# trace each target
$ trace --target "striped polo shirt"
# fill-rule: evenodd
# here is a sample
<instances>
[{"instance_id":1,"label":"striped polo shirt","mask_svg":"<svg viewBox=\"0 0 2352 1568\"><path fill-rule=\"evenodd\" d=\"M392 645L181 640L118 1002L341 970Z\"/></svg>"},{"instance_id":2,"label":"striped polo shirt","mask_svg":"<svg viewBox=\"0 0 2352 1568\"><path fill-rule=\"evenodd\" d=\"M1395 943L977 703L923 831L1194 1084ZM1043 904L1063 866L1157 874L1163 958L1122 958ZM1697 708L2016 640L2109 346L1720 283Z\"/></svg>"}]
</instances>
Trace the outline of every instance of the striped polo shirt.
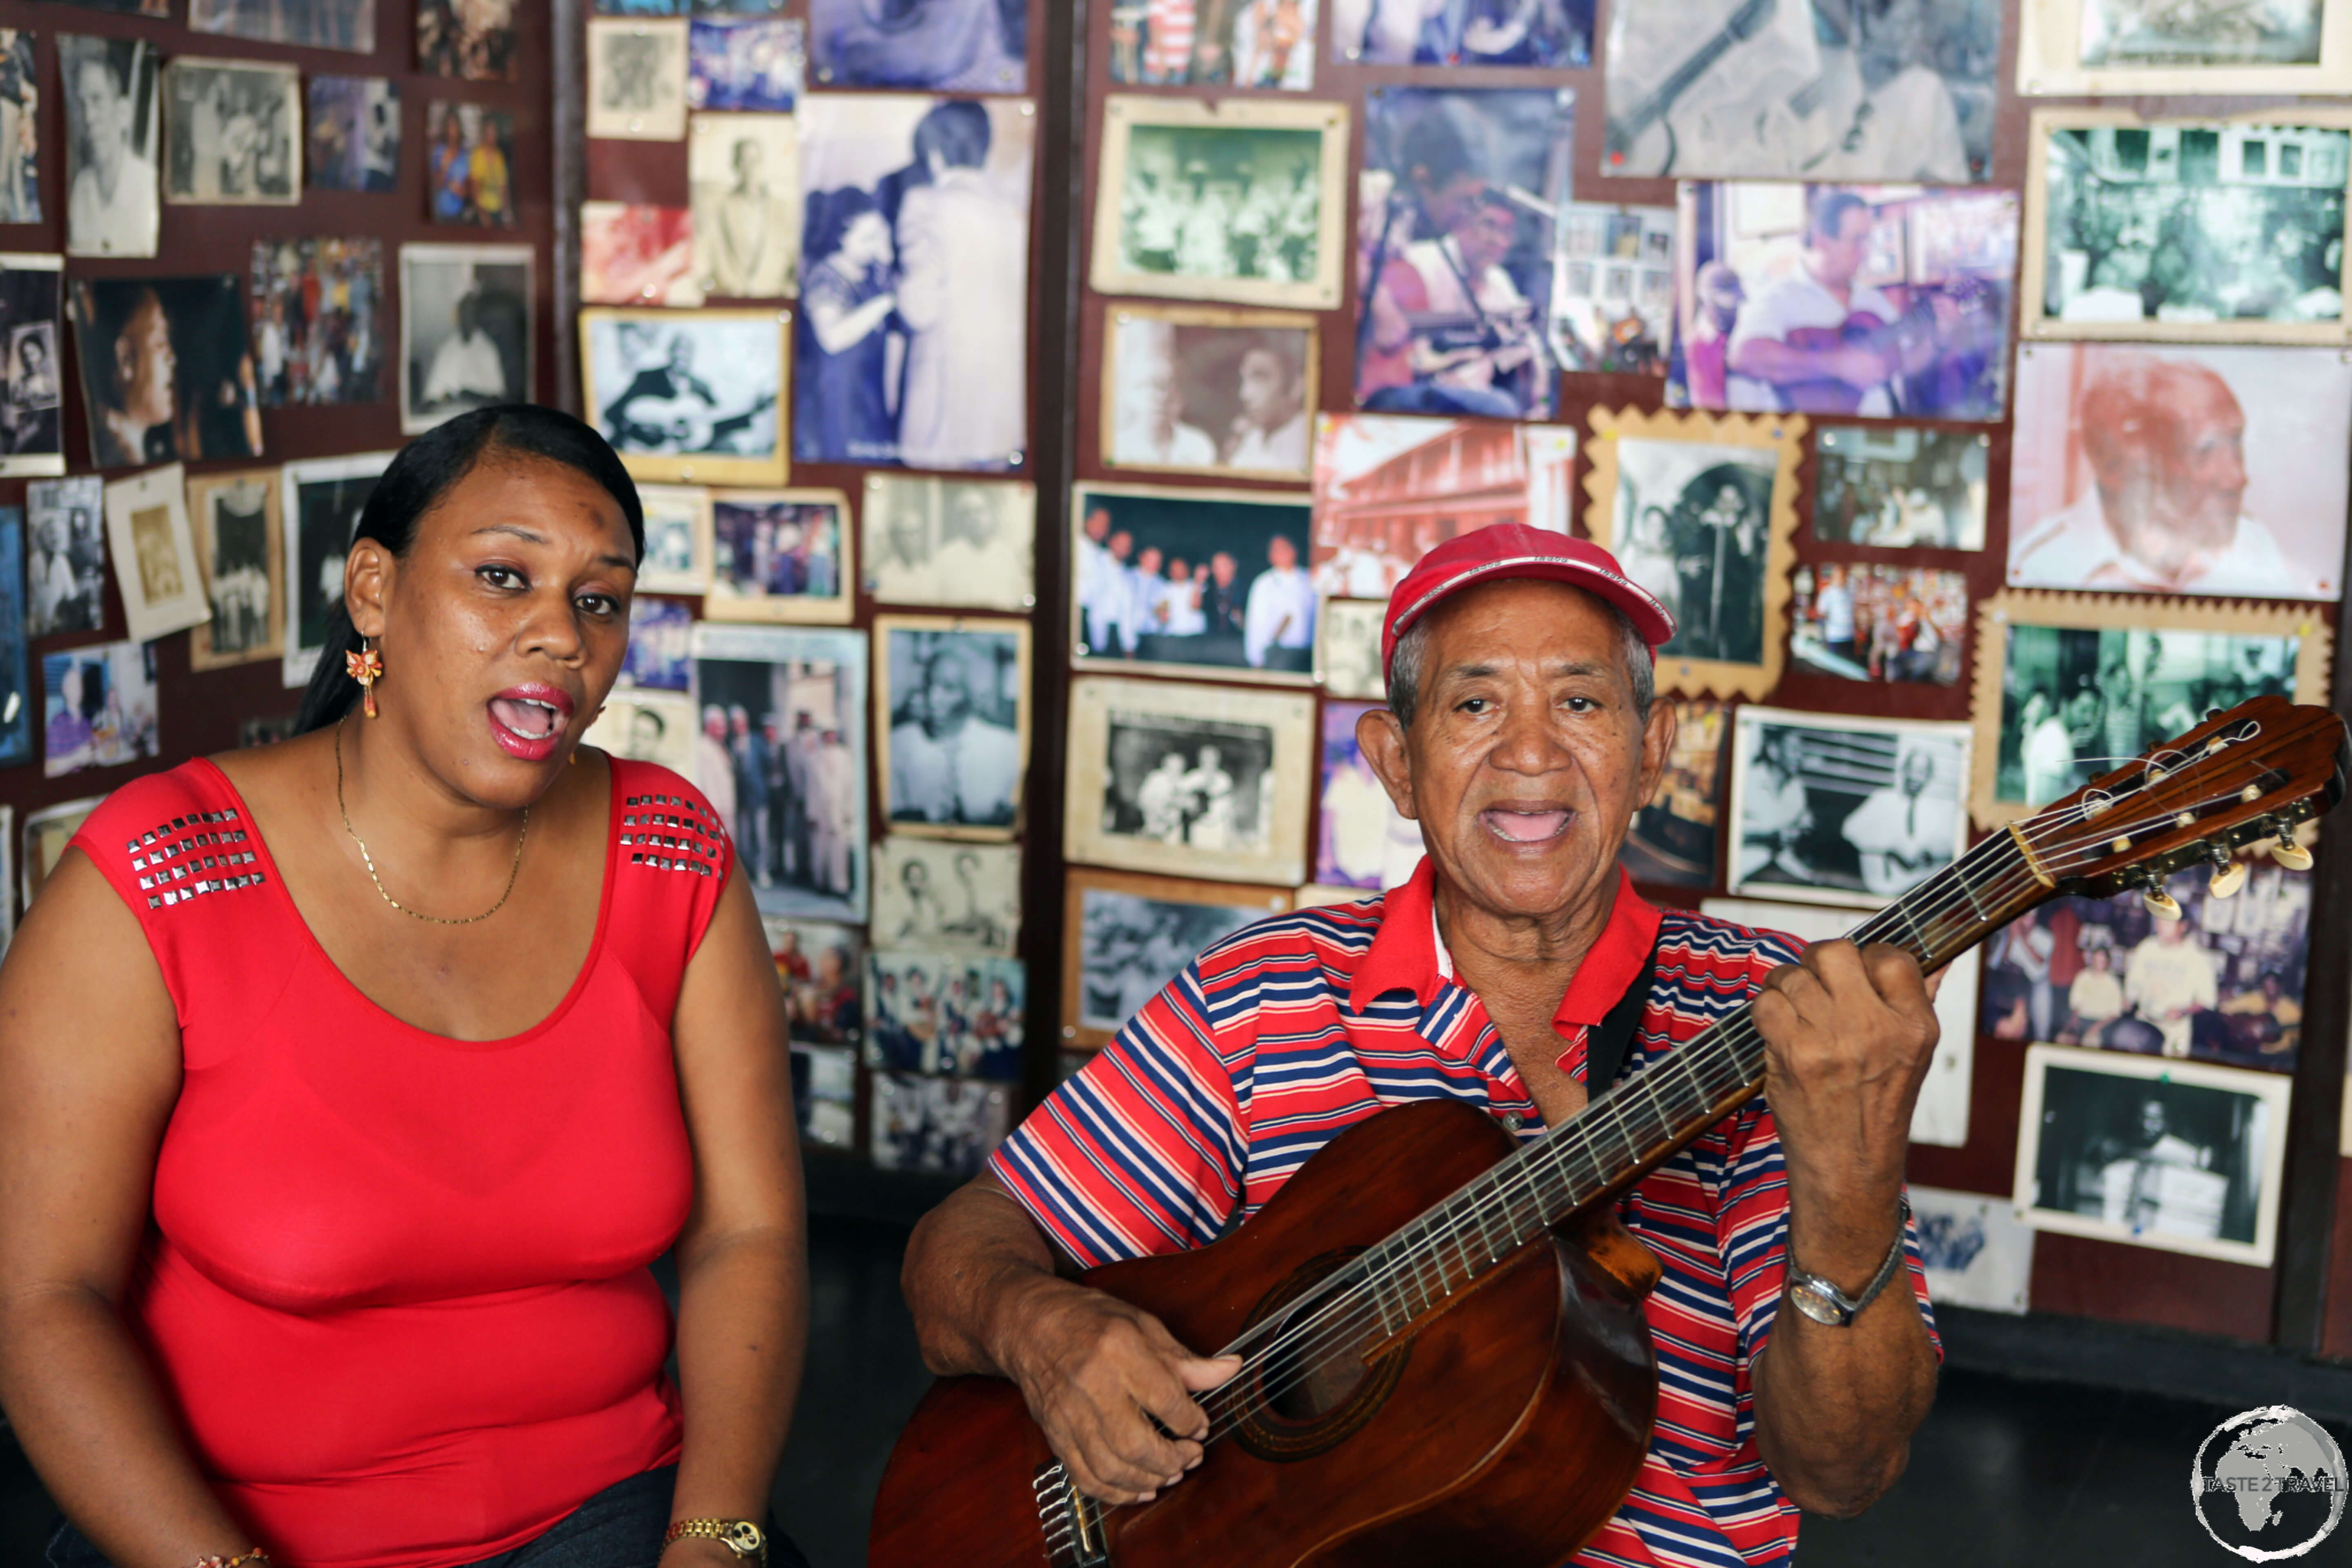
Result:
<instances>
[{"instance_id":1,"label":"striped polo shirt","mask_svg":"<svg viewBox=\"0 0 2352 1568\"><path fill-rule=\"evenodd\" d=\"M998 1148L989 1167L1065 1251L1086 1267L1204 1246L1260 1208L1308 1158L1345 1128L1399 1103L1443 1096L1480 1105L1526 1142L1543 1133L1538 1111L1478 996L1456 981L1434 924L1432 865L1425 858L1412 881L1380 897L1261 920L1207 949ZM1630 1568L1754 1568L1791 1559L1799 1520L1755 1446L1749 1368L1769 1332L1782 1284L1787 1224L1786 1176L1772 1114L1759 1096L1707 1130L1620 1200L1620 1217L1659 1257L1664 1274L1644 1305L1660 1373L1658 1415L1644 1466L1616 1515L1572 1562ZM1642 901L1622 871L1610 921L1573 980L1557 1015L1564 1069L1581 1079L1586 1037L1657 956L1625 1074L1644 1072L1755 994L1769 973L1802 952L1797 940ZM1912 1288L1935 1338L1915 1231L1906 1235Z\"/></svg>"}]
</instances>

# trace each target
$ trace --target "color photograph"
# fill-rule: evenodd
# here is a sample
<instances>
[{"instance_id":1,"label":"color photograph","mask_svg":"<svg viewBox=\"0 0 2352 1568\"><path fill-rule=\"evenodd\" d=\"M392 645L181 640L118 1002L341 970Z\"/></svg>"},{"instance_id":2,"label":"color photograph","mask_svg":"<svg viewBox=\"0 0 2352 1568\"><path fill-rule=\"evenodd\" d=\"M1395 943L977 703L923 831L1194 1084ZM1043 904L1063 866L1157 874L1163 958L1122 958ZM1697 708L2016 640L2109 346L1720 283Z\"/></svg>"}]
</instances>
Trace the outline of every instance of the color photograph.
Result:
<instances>
[{"instance_id":1,"label":"color photograph","mask_svg":"<svg viewBox=\"0 0 2352 1568\"><path fill-rule=\"evenodd\" d=\"M187 506L196 561L209 610L209 621L193 628L190 645L190 668L202 671L283 658L285 577L279 503L280 478L274 468L189 477L186 485Z\"/></svg>"},{"instance_id":2,"label":"color photograph","mask_svg":"<svg viewBox=\"0 0 2352 1568\"><path fill-rule=\"evenodd\" d=\"M642 485L636 488L645 516L645 547L635 583L636 595L676 594L700 595L709 593L712 576L711 491L701 488Z\"/></svg>"},{"instance_id":3,"label":"color photograph","mask_svg":"<svg viewBox=\"0 0 2352 1568\"><path fill-rule=\"evenodd\" d=\"M1383 889L1409 881L1424 856L1424 846L1419 824L1400 815L1363 753L1357 739L1358 720L1380 705L1372 703L1326 701L1321 710L1321 769L1318 812L1318 832L1314 880L1322 885Z\"/></svg>"},{"instance_id":4,"label":"color photograph","mask_svg":"<svg viewBox=\"0 0 2352 1568\"><path fill-rule=\"evenodd\" d=\"M1075 939L1065 942L1062 1009L1065 1042L1085 1049L1107 1045L1140 1009L1179 975L1204 949L1256 921L1288 910L1292 902L1286 892L1240 885L1129 875L1073 867L1068 873L1065 930Z\"/></svg>"},{"instance_id":5,"label":"color photograph","mask_svg":"<svg viewBox=\"0 0 2352 1568\"><path fill-rule=\"evenodd\" d=\"M383 289L381 246L374 238L255 241L252 255L251 331L260 401L264 406L378 401L383 396Z\"/></svg>"},{"instance_id":6,"label":"color photograph","mask_svg":"<svg viewBox=\"0 0 2352 1568\"><path fill-rule=\"evenodd\" d=\"M1202 5L1199 0L1117 0L1110 10L1110 79L1117 85L1202 85L1307 91L1313 84L1319 0L1241 0L1236 4Z\"/></svg>"},{"instance_id":7,"label":"color photograph","mask_svg":"<svg viewBox=\"0 0 2352 1568\"><path fill-rule=\"evenodd\" d=\"M868 1025L865 1045L866 1064L881 1072L915 1072L967 1079L1017 1080L1021 1075L1020 1055L1025 1036L1026 969L1018 960L967 954L873 951L867 954Z\"/></svg>"},{"instance_id":8,"label":"color photograph","mask_svg":"<svg viewBox=\"0 0 2352 1568\"><path fill-rule=\"evenodd\" d=\"M1966 845L1969 823L1965 806L1971 735L1968 724L1867 719L1741 705L1734 714L1729 812L1738 834L1726 879L1730 893L1873 909L1905 894L1957 858Z\"/></svg>"},{"instance_id":9,"label":"color photograph","mask_svg":"<svg viewBox=\"0 0 2352 1568\"><path fill-rule=\"evenodd\" d=\"M56 255L0 254L0 477L57 476L64 473L60 343L62 258Z\"/></svg>"},{"instance_id":10,"label":"color photograph","mask_svg":"<svg viewBox=\"0 0 2352 1568\"><path fill-rule=\"evenodd\" d=\"M693 265L694 232L690 209L611 202L583 202L580 209L581 299L586 304L691 307L701 303L704 296Z\"/></svg>"},{"instance_id":11,"label":"color photograph","mask_svg":"<svg viewBox=\"0 0 2352 1568\"><path fill-rule=\"evenodd\" d=\"M618 684L621 688L637 687L684 693L691 688L693 658L691 648L692 627L698 623L690 607L676 601L640 595L632 602L628 644Z\"/></svg>"},{"instance_id":12,"label":"color photograph","mask_svg":"<svg viewBox=\"0 0 2352 1568\"><path fill-rule=\"evenodd\" d=\"M43 774L51 779L90 768L109 767L154 758L159 753L153 647L135 640L87 646L41 657L44 686Z\"/></svg>"},{"instance_id":13,"label":"color photograph","mask_svg":"<svg viewBox=\"0 0 2352 1568\"><path fill-rule=\"evenodd\" d=\"M846 624L854 617L855 581L847 498L838 490L750 491L722 490L711 493L706 513L710 541L699 552L710 565L703 613L711 620Z\"/></svg>"},{"instance_id":14,"label":"color photograph","mask_svg":"<svg viewBox=\"0 0 2352 1568\"><path fill-rule=\"evenodd\" d=\"M1026 622L883 615L873 623L877 672L876 708L883 813L893 833L951 838L1010 839L1018 826L1028 754L1031 635Z\"/></svg>"},{"instance_id":15,"label":"color photograph","mask_svg":"<svg viewBox=\"0 0 2352 1568\"><path fill-rule=\"evenodd\" d=\"M401 103L397 83L380 78L319 76L309 82L309 153L306 174L313 189L383 193L396 188L401 150Z\"/></svg>"},{"instance_id":16,"label":"color photograph","mask_svg":"<svg viewBox=\"0 0 2352 1568\"><path fill-rule=\"evenodd\" d=\"M1314 528L1309 559L1317 588L1324 595L1385 601L1397 584L1429 550L1460 534L1502 521L1563 530L1572 509L1576 431L1564 426L1523 426L1417 416L1323 413L1317 415L1312 486Z\"/></svg>"},{"instance_id":17,"label":"color photograph","mask_svg":"<svg viewBox=\"0 0 2352 1568\"><path fill-rule=\"evenodd\" d=\"M516 0L418 0L415 15L417 69L427 74L468 80L508 81L517 80Z\"/></svg>"},{"instance_id":18,"label":"color photograph","mask_svg":"<svg viewBox=\"0 0 2352 1568\"><path fill-rule=\"evenodd\" d=\"M187 515L184 470L176 463L107 484L104 493L110 551L131 639L147 644L166 634L206 622L210 614Z\"/></svg>"},{"instance_id":19,"label":"color photograph","mask_svg":"<svg viewBox=\"0 0 2352 1568\"><path fill-rule=\"evenodd\" d=\"M1318 338L1313 315L1234 311L1204 307L1121 305L1106 311L1100 425L1104 466L1303 481L1309 476L1309 420L1316 398Z\"/></svg>"},{"instance_id":20,"label":"color photograph","mask_svg":"<svg viewBox=\"0 0 2352 1568\"><path fill-rule=\"evenodd\" d=\"M160 227L158 58L154 46L142 40L58 34L57 43L65 110L67 206L66 252L72 256L151 258L156 255Z\"/></svg>"},{"instance_id":21,"label":"color photograph","mask_svg":"<svg viewBox=\"0 0 2352 1568\"><path fill-rule=\"evenodd\" d=\"M294 205L301 195L302 95L298 69L290 66L183 57L167 63L163 82L166 154L164 196L173 204Z\"/></svg>"},{"instance_id":22,"label":"color photograph","mask_svg":"<svg viewBox=\"0 0 2352 1568\"><path fill-rule=\"evenodd\" d=\"M1033 607L1036 500L1034 487L1023 481L955 480L914 476L868 475L865 484L861 564L866 589L881 603L1021 611Z\"/></svg>"},{"instance_id":23,"label":"color photograph","mask_svg":"<svg viewBox=\"0 0 2352 1568\"><path fill-rule=\"evenodd\" d=\"M797 1044L855 1045L862 1038L865 1022L865 932L859 928L769 916L761 920L785 996L790 1038Z\"/></svg>"},{"instance_id":24,"label":"color photograph","mask_svg":"<svg viewBox=\"0 0 2352 1568\"><path fill-rule=\"evenodd\" d=\"M691 110L793 113L803 89L803 26L797 18L694 18L689 26L688 102Z\"/></svg>"},{"instance_id":25,"label":"color photograph","mask_svg":"<svg viewBox=\"0 0 2352 1568\"><path fill-rule=\"evenodd\" d=\"M685 136L688 107L688 23L683 19L645 21L595 18L585 23L588 77L586 125L588 136L605 139L674 142Z\"/></svg>"},{"instance_id":26,"label":"color photograph","mask_svg":"<svg viewBox=\"0 0 2352 1568\"><path fill-rule=\"evenodd\" d=\"M880 949L967 952L1011 957L1016 952L1021 922L1021 847L1017 845L944 841L890 834L872 847L872 938Z\"/></svg>"},{"instance_id":27,"label":"color photograph","mask_svg":"<svg viewBox=\"0 0 2352 1568\"><path fill-rule=\"evenodd\" d=\"M637 310L592 308L579 312L586 416L639 479L697 483L782 484L789 471L779 414L787 394L786 323L772 310Z\"/></svg>"},{"instance_id":28,"label":"color photograph","mask_svg":"<svg viewBox=\"0 0 2352 1568\"><path fill-rule=\"evenodd\" d=\"M510 111L488 109L477 104L434 101L426 109L428 216L436 223L509 229L516 226L510 163L514 142L514 116Z\"/></svg>"},{"instance_id":29,"label":"color photograph","mask_svg":"<svg viewBox=\"0 0 2352 1568\"><path fill-rule=\"evenodd\" d=\"M233 275L154 279L75 279L70 290L93 465L100 468L131 467L173 459L248 458L262 455L262 426L257 398L258 377L247 335L244 279Z\"/></svg>"},{"instance_id":30,"label":"color photograph","mask_svg":"<svg viewBox=\"0 0 2352 1568\"><path fill-rule=\"evenodd\" d=\"M1558 226L1558 259L1549 310L1553 349L1564 371L1664 375L1675 323L1675 209L1621 206L1591 202L1563 205Z\"/></svg>"},{"instance_id":31,"label":"color photograph","mask_svg":"<svg viewBox=\"0 0 2352 1568\"><path fill-rule=\"evenodd\" d=\"M1303 566L1310 511L1305 495L1079 484L1074 491L1076 658L1082 664L1125 662L1134 668L1311 679L1318 605L1315 584Z\"/></svg>"},{"instance_id":32,"label":"color photograph","mask_svg":"<svg viewBox=\"0 0 2352 1568\"><path fill-rule=\"evenodd\" d=\"M780 298L795 293L801 257L799 155L794 120L785 115L697 113L691 120L688 162L696 289L720 298Z\"/></svg>"},{"instance_id":33,"label":"color photograph","mask_svg":"<svg viewBox=\"0 0 2352 1568\"><path fill-rule=\"evenodd\" d=\"M898 9L872 9L853 0L810 0L809 42L817 82L827 86L903 89L947 92L1019 94L1027 87L1028 10L1023 0L931 0ZM749 12L770 8L768 0L756 3L697 7Z\"/></svg>"},{"instance_id":34,"label":"color photograph","mask_svg":"<svg viewBox=\"0 0 2352 1568\"><path fill-rule=\"evenodd\" d=\"M1812 536L1819 542L1886 548L1919 547L1979 552L1985 544L1990 437L1981 434L1937 430L1916 426L1820 426L1815 429ZM2026 376L2021 374L2019 395L2022 413Z\"/></svg>"},{"instance_id":35,"label":"color photograph","mask_svg":"<svg viewBox=\"0 0 2352 1568\"><path fill-rule=\"evenodd\" d=\"M1702 700L1671 701L1677 718L1676 738L1669 753L1665 773L1654 795L1637 811L1620 853L1621 863L1639 881L1675 887L1706 888L1714 885L1718 854L1725 748L1728 710L1723 703Z\"/></svg>"},{"instance_id":36,"label":"color photograph","mask_svg":"<svg viewBox=\"0 0 2352 1568\"><path fill-rule=\"evenodd\" d=\"M376 48L375 0L189 0L187 24L191 30L302 47L368 53ZM157 3L151 13L163 16L164 7Z\"/></svg>"},{"instance_id":37,"label":"color photograph","mask_svg":"<svg viewBox=\"0 0 2352 1568\"><path fill-rule=\"evenodd\" d=\"M411 244L402 246L402 429L404 434L421 433L460 413L501 403L530 400L534 382L530 350L533 297L530 246L455 246Z\"/></svg>"},{"instance_id":38,"label":"color photograph","mask_svg":"<svg viewBox=\"0 0 2352 1568\"><path fill-rule=\"evenodd\" d=\"M1917 682L1952 685L1959 681L1969 604L1967 580L1962 574L1927 569L1832 563L1800 565L1792 578L1790 652L1798 668L1853 680Z\"/></svg>"},{"instance_id":39,"label":"color photograph","mask_svg":"<svg viewBox=\"0 0 2352 1568\"><path fill-rule=\"evenodd\" d=\"M101 628L106 569L102 483L96 475L32 481L26 491L27 543L26 577L29 587L27 634L36 638L68 633L94 633Z\"/></svg>"},{"instance_id":40,"label":"color photograph","mask_svg":"<svg viewBox=\"0 0 2352 1568\"><path fill-rule=\"evenodd\" d=\"M1594 20L1592 0L1333 0L1332 48L1334 58L1360 65L1478 67L1518 66L1561 69L1580 68L1591 64Z\"/></svg>"}]
</instances>

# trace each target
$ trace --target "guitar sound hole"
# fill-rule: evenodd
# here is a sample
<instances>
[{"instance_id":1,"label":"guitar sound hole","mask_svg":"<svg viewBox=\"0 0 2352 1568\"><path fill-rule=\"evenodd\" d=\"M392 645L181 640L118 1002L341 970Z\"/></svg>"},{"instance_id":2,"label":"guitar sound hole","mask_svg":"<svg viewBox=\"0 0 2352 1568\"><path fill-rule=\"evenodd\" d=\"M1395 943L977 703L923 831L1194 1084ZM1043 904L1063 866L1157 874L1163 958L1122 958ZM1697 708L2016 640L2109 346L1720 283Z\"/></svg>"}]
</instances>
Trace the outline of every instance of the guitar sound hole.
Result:
<instances>
[{"instance_id":1,"label":"guitar sound hole","mask_svg":"<svg viewBox=\"0 0 2352 1568\"><path fill-rule=\"evenodd\" d=\"M1315 1421L1343 1406L1362 1384L1368 1373L1362 1355L1369 1343L1355 1333L1341 1334L1334 1343L1317 1326L1299 1327L1298 1319L1312 1320L1316 1314L1309 1309L1285 1324L1282 1337L1288 1341L1296 1331L1297 1343L1268 1359L1262 1381L1264 1408L1278 1419L1303 1424Z\"/></svg>"},{"instance_id":2,"label":"guitar sound hole","mask_svg":"<svg viewBox=\"0 0 2352 1568\"><path fill-rule=\"evenodd\" d=\"M1253 1323L1276 1317L1282 1327L1268 1337L1271 1347L1248 1373L1248 1395L1242 1401L1235 1435L1244 1448L1262 1458L1280 1462L1311 1458L1344 1441L1377 1412L1402 1374L1410 1352L1402 1345L1368 1363L1365 1355L1381 1337L1377 1324L1344 1307L1327 1314L1328 1303L1308 1298L1314 1285L1362 1250L1350 1247L1313 1259L1269 1294L1252 1316Z\"/></svg>"}]
</instances>

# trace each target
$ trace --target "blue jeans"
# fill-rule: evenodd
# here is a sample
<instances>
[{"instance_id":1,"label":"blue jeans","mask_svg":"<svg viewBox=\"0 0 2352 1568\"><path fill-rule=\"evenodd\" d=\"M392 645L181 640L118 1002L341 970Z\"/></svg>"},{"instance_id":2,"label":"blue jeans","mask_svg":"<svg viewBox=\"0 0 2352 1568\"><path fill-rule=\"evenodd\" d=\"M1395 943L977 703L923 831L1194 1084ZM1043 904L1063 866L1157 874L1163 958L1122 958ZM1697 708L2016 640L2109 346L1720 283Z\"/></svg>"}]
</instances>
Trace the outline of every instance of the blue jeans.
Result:
<instances>
[{"instance_id":1,"label":"blue jeans","mask_svg":"<svg viewBox=\"0 0 2352 1568\"><path fill-rule=\"evenodd\" d=\"M656 1568L670 1515L677 1470L675 1466L646 1472L605 1488L540 1536L514 1549L479 1561L471 1568ZM111 1568L104 1555L73 1525L61 1520L46 1552L50 1568ZM770 1528L769 1568L807 1568L806 1561L792 1542Z\"/></svg>"}]
</instances>

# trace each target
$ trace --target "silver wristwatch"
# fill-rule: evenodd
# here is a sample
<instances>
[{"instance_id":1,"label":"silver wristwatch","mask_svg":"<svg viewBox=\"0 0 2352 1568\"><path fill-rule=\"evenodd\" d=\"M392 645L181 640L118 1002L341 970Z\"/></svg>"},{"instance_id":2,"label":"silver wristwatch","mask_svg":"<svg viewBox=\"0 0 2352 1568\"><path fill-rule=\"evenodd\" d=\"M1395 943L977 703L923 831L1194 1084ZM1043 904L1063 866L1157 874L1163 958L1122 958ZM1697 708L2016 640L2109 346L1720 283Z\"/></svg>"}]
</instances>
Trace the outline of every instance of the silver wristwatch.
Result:
<instances>
[{"instance_id":1,"label":"silver wristwatch","mask_svg":"<svg viewBox=\"0 0 2352 1568\"><path fill-rule=\"evenodd\" d=\"M1844 1328L1883 1291L1895 1274L1904 1254L1904 1244L1911 1214L1906 1195L1899 1200L1897 1234L1885 1261L1859 1296L1852 1299L1829 1279L1796 1267L1791 1258L1784 1291L1790 1302L1809 1319L1830 1328Z\"/></svg>"}]
</instances>

